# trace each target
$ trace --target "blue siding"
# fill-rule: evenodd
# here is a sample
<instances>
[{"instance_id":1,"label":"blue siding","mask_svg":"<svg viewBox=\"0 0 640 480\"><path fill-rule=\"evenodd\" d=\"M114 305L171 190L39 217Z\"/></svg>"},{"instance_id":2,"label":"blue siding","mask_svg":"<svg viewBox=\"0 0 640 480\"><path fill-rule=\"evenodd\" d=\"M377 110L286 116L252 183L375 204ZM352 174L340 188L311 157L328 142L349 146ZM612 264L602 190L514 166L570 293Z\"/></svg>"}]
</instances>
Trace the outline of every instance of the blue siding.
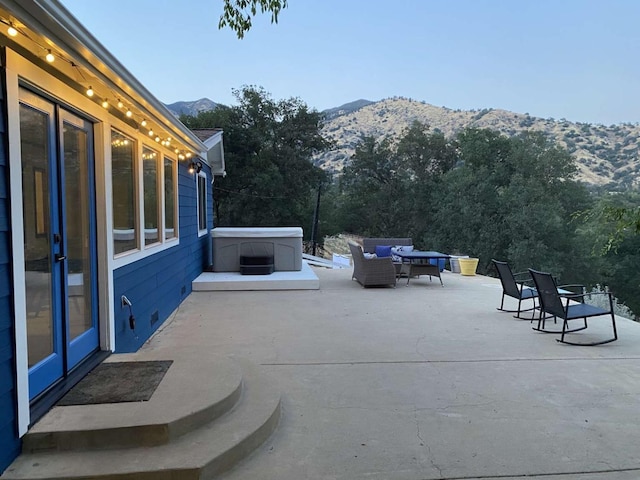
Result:
<instances>
[{"instance_id":1,"label":"blue siding","mask_svg":"<svg viewBox=\"0 0 640 480\"><path fill-rule=\"evenodd\" d=\"M196 186L194 175L189 173L183 161L178 168L179 224L179 245L120 268L114 271L114 290L116 351L120 353L136 351L169 316L191 292L191 283L206 267L208 256L207 250L210 246L209 235L198 237ZM126 295L133 305L133 312L136 319L136 327L134 332L129 327L129 308L121 308L121 295ZM210 182L211 176L210 169L205 165L208 178L208 227L212 229L212 199ZM152 317L156 311L158 320L152 324Z\"/></svg>"},{"instance_id":2,"label":"blue siding","mask_svg":"<svg viewBox=\"0 0 640 480\"><path fill-rule=\"evenodd\" d=\"M21 447L17 429L16 371L14 329L15 321L13 307L13 285L10 260L12 258L10 228L9 178L6 129L5 130L6 104L4 98L4 76L0 86L0 474L19 453Z\"/></svg>"}]
</instances>

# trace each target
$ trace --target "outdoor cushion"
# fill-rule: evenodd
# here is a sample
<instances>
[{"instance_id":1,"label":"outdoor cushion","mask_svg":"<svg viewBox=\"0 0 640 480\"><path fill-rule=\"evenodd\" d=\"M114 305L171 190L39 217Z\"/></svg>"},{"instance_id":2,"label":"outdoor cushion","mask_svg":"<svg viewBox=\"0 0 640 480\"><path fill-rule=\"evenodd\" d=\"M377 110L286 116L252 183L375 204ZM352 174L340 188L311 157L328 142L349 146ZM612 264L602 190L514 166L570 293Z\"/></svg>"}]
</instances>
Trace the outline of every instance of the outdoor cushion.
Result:
<instances>
[{"instance_id":1,"label":"outdoor cushion","mask_svg":"<svg viewBox=\"0 0 640 480\"><path fill-rule=\"evenodd\" d=\"M375 253L377 257L390 257L391 255L391 246L381 246L379 245L375 247Z\"/></svg>"}]
</instances>

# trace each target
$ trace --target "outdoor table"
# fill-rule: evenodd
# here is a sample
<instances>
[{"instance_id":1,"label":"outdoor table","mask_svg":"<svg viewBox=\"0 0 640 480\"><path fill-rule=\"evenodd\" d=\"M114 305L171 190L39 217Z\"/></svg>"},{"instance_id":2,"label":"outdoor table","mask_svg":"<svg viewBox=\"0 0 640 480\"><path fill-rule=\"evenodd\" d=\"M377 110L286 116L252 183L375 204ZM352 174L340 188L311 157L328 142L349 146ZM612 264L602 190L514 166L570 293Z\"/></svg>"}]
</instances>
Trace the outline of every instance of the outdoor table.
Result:
<instances>
[{"instance_id":1,"label":"outdoor table","mask_svg":"<svg viewBox=\"0 0 640 480\"><path fill-rule=\"evenodd\" d=\"M411 277L421 275L438 276L442 286L444 286L441 278L439 266L437 263L435 265L428 262L433 259L437 260L444 259L449 259L450 255L434 251L422 251L414 250L410 252L398 251L396 255L402 258L403 263L400 274L407 273L407 285L408 285Z\"/></svg>"}]
</instances>

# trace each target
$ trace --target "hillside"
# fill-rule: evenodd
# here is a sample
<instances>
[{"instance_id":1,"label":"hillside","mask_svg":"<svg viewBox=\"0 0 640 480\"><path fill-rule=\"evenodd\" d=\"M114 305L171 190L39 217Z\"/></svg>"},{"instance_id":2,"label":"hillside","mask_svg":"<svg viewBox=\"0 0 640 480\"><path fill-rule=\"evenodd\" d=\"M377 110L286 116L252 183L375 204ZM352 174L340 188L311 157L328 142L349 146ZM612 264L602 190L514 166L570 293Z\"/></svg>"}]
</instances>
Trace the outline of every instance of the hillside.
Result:
<instances>
[{"instance_id":1,"label":"hillside","mask_svg":"<svg viewBox=\"0 0 640 480\"><path fill-rule=\"evenodd\" d=\"M207 98L202 98L195 101L180 101L169 104L165 104L170 111L176 116L185 115L195 116L202 111L214 110L219 105Z\"/></svg>"},{"instance_id":2,"label":"hillside","mask_svg":"<svg viewBox=\"0 0 640 480\"><path fill-rule=\"evenodd\" d=\"M624 124L607 126L533 117L526 113L522 114L496 109L473 110L469 111L454 110L400 97L395 97L372 103L362 100L326 111L323 131L326 137L335 142L336 148L314 158L314 164L333 172L340 172L353 154L357 143L364 136L397 136L415 120L428 124L431 128L440 130L447 136L452 136L466 127L489 128L508 135L514 135L524 131L540 131L566 149L576 158L579 170L578 179L590 184L601 185L613 183L622 187L640 186L640 125Z\"/></svg>"}]
</instances>

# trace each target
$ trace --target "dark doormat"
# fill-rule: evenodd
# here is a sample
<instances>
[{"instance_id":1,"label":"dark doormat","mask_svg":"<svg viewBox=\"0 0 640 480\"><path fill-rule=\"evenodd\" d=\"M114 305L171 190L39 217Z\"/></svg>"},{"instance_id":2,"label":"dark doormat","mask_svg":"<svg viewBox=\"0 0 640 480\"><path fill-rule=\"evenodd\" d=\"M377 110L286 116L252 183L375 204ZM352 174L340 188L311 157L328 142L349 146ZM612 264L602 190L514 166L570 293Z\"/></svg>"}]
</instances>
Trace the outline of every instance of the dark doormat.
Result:
<instances>
[{"instance_id":1,"label":"dark doormat","mask_svg":"<svg viewBox=\"0 0 640 480\"><path fill-rule=\"evenodd\" d=\"M147 361L102 363L92 371L67 393L56 405L60 406L81 405L110 403L137 402L149 400L173 362L171 359L167 361Z\"/></svg>"}]
</instances>

